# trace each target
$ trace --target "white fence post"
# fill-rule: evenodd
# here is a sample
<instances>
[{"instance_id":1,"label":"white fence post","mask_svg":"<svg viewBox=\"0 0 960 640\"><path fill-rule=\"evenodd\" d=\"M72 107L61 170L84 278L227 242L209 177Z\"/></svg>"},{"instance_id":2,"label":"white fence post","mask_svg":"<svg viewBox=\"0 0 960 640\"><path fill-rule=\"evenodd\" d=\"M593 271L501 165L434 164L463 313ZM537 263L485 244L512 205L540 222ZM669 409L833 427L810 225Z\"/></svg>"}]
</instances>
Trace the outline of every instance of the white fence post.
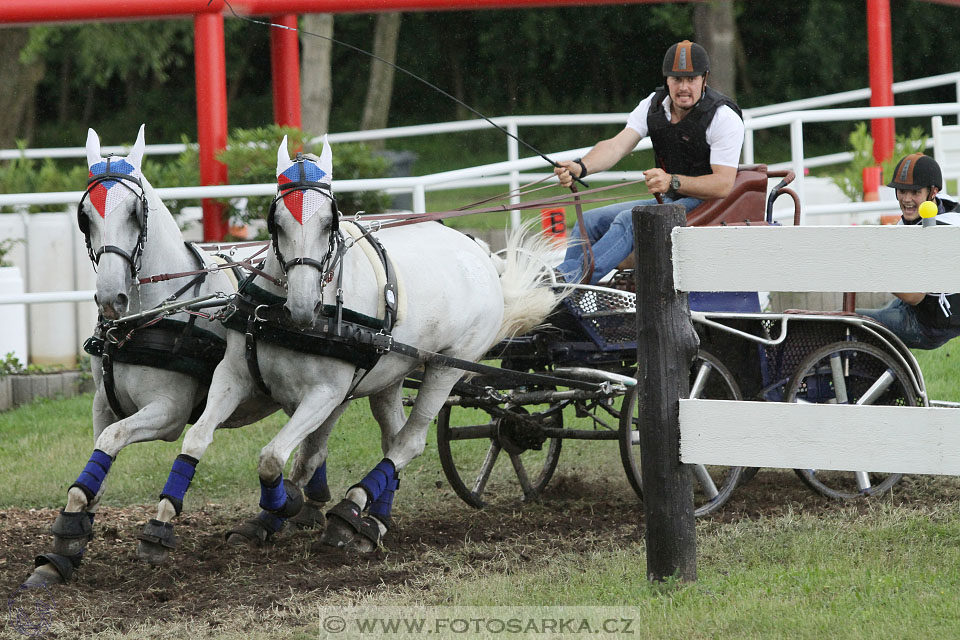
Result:
<instances>
[{"instance_id":1,"label":"white fence post","mask_svg":"<svg viewBox=\"0 0 960 640\"><path fill-rule=\"evenodd\" d=\"M512 162L519 159L519 148L517 140L519 128L516 120L512 118L507 122L507 130L511 135L517 137L508 137L507 141L508 155L508 161ZM511 193L515 193L510 198L510 204L518 204L520 201L520 196L515 194L520 185L519 176L519 171L514 169L510 173L510 181L509 186ZM517 228L521 223L520 210L515 209L511 211L511 228Z\"/></svg>"}]
</instances>

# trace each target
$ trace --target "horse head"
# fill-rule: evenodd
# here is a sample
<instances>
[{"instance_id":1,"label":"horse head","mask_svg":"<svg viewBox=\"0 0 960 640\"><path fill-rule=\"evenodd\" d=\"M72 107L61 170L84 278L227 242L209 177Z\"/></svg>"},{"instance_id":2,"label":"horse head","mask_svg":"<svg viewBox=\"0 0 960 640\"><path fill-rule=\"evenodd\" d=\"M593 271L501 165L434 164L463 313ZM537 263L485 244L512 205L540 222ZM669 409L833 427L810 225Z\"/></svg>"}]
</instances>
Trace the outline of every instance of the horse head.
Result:
<instances>
[{"instance_id":1,"label":"horse head","mask_svg":"<svg viewBox=\"0 0 960 640\"><path fill-rule=\"evenodd\" d=\"M277 172L278 192L268 215L268 224L275 255L287 282L287 299L285 308L292 323L300 329L313 326L322 303L323 286L334 270L343 240L339 230L339 215L332 189L332 152L325 138L321 156L297 154L294 160L290 158L287 148L287 137L283 138L278 151Z\"/></svg>"},{"instance_id":2,"label":"horse head","mask_svg":"<svg viewBox=\"0 0 960 640\"><path fill-rule=\"evenodd\" d=\"M93 129L89 129L86 144L86 153L89 170L88 187L79 204L77 214L79 227L84 236L89 256L97 271L96 300L103 318L114 320L122 316L128 310L136 283L147 235L147 221L148 207L141 167L145 144L142 124L135 144L127 157L101 157L99 137Z\"/></svg>"}]
</instances>

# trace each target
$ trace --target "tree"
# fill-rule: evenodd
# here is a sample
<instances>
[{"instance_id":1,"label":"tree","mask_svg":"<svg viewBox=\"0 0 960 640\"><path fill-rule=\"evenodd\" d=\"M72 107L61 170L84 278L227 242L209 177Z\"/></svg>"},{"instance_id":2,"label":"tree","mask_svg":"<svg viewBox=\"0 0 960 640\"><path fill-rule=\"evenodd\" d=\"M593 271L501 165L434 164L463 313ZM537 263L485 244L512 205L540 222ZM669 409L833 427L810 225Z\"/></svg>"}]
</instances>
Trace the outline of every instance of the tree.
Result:
<instances>
[{"instance_id":1,"label":"tree","mask_svg":"<svg viewBox=\"0 0 960 640\"><path fill-rule=\"evenodd\" d=\"M396 60L402 14L396 11L377 14L373 46L373 54L387 63L377 59L372 59L365 103L360 128L365 130L385 128L387 124L393 90L395 71L394 64ZM382 140L379 145L373 146L382 146Z\"/></svg>"},{"instance_id":2,"label":"tree","mask_svg":"<svg viewBox=\"0 0 960 640\"><path fill-rule=\"evenodd\" d=\"M302 56L301 67L301 101L302 127L304 131L314 136L328 133L332 100L332 90L331 56L334 19L333 14L307 14L302 17L302 31L307 33L301 33Z\"/></svg>"},{"instance_id":3,"label":"tree","mask_svg":"<svg viewBox=\"0 0 960 640\"><path fill-rule=\"evenodd\" d=\"M736 93L736 68L737 34L733 0L712 0L695 5L693 16L695 38L709 53L711 60L711 70L709 76L709 83L720 92L735 99Z\"/></svg>"},{"instance_id":4,"label":"tree","mask_svg":"<svg viewBox=\"0 0 960 640\"><path fill-rule=\"evenodd\" d=\"M0 86L5 87L0 93L0 147L7 148L14 147L17 139L28 140L32 137L34 125L34 104L37 88L44 75L45 67L44 60L31 57L26 50L30 40L30 30L25 28L3 29L3 36L0 40Z\"/></svg>"}]
</instances>

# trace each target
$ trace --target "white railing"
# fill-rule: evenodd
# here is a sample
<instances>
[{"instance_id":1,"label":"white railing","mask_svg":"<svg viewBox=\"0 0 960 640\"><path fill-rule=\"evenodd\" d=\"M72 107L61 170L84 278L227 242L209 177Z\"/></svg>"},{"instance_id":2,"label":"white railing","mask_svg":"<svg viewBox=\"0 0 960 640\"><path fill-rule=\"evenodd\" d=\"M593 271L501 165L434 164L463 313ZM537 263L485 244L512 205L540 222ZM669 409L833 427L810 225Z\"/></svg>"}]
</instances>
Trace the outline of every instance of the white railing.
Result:
<instances>
[{"instance_id":1,"label":"white railing","mask_svg":"<svg viewBox=\"0 0 960 640\"><path fill-rule=\"evenodd\" d=\"M960 102L940 104L794 111L748 119L745 124L749 131L789 125L791 140L791 161L771 168L791 168L797 174L793 187L804 203L804 174L809 162L804 158L803 127L805 123L833 122L892 117L927 117L960 114ZM459 187L467 181L483 180L485 184L508 184L513 189L518 187L520 172L535 169L546 169L546 163L539 156L420 176L337 181L336 190L346 192L384 190L389 193L408 192L413 194L413 211L425 212L425 195L428 190ZM241 197L275 194L275 183L267 184L158 188L160 198L177 199L194 199L218 197ZM0 206L55 204L72 204L78 202L82 191L26 194L0 194ZM805 209L804 215L817 215L842 212L861 213L876 211L883 206L875 203L851 203L843 205L831 205ZM641 172L605 172L591 177L596 181L643 178ZM549 156L555 160L569 160L585 154L590 148L584 148L552 152ZM644 138L636 149L650 149L650 138ZM513 224L519 224L519 213L514 211Z\"/></svg>"},{"instance_id":2,"label":"white railing","mask_svg":"<svg viewBox=\"0 0 960 640\"><path fill-rule=\"evenodd\" d=\"M680 399L680 461L701 464L822 469L866 469L879 472L946 474L960 474L960 431L955 413L932 407L868 406ZM672 234L673 285L680 291L914 291L920 284L928 291L960 291L960 273L956 270L927 270L921 280L917 279L917 265L950 263L955 258L960 241L960 228L947 226L921 227L865 226L857 227L735 227L674 228Z\"/></svg>"}]
</instances>

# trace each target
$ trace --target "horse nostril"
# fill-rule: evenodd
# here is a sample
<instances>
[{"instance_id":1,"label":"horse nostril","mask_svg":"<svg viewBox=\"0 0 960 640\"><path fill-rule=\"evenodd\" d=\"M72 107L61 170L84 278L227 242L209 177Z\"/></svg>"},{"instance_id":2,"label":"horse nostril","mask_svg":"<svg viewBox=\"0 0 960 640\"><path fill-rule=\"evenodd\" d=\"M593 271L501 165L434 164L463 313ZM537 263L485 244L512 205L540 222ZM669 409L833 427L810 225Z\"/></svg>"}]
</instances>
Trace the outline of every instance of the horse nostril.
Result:
<instances>
[{"instance_id":1,"label":"horse nostril","mask_svg":"<svg viewBox=\"0 0 960 640\"><path fill-rule=\"evenodd\" d=\"M123 293L117 294L115 305L118 309L127 310L128 306L129 299L127 295Z\"/></svg>"}]
</instances>

